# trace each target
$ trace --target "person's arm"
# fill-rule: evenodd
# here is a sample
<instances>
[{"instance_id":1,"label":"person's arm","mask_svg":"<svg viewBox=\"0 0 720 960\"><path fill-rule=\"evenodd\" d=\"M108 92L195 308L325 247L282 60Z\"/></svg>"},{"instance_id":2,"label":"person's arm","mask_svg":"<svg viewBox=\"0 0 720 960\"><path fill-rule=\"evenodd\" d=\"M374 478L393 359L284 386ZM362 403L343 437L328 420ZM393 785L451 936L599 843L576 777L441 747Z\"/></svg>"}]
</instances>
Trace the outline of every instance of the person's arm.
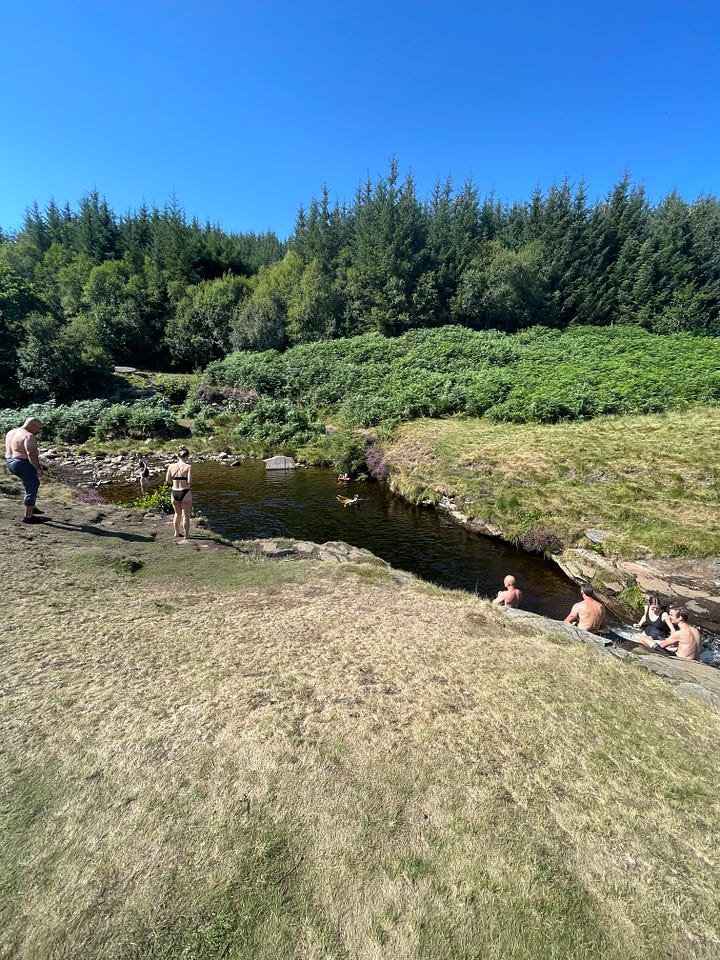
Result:
<instances>
[{"instance_id":1,"label":"person's arm","mask_svg":"<svg viewBox=\"0 0 720 960\"><path fill-rule=\"evenodd\" d=\"M188 487L190 487L192 483L192 465L189 465L188 470L187 477L187 481Z\"/></svg>"},{"instance_id":2,"label":"person's arm","mask_svg":"<svg viewBox=\"0 0 720 960\"><path fill-rule=\"evenodd\" d=\"M25 439L24 446L30 462L38 473L42 470L39 460L39 453L36 438L31 435Z\"/></svg>"},{"instance_id":3,"label":"person's arm","mask_svg":"<svg viewBox=\"0 0 720 960\"><path fill-rule=\"evenodd\" d=\"M674 624L666 612L662 614L662 621L667 625L670 630L670 635L674 634L679 628L676 624Z\"/></svg>"},{"instance_id":4,"label":"person's arm","mask_svg":"<svg viewBox=\"0 0 720 960\"><path fill-rule=\"evenodd\" d=\"M579 604L575 604L572 608L570 612L564 620L564 622L573 623L579 619L579 613L578 608Z\"/></svg>"},{"instance_id":5,"label":"person's arm","mask_svg":"<svg viewBox=\"0 0 720 960\"><path fill-rule=\"evenodd\" d=\"M633 625L638 628L642 628L645 624L647 620L648 607L646 606L643 611L642 618L638 621Z\"/></svg>"},{"instance_id":6,"label":"person's arm","mask_svg":"<svg viewBox=\"0 0 720 960\"><path fill-rule=\"evenodd\" d=\"M675 646L678 642L678 638L675 636L671 636L664 640L660 641L656 641L660 647L664 649L670 646Z\"/></svg>"},{"instance_id":7,"label":"person's arm","mask_svg":"<svg viewBox=\"0 0 720 960\"><path fill-rule=\"evenodd\" d=\"M171 469L172 468L168 467L166 473L165 483L169 485L172 485L172 478Z\"/></svg>"},{"instance_id":8,"label":"person's arm","mask_svg":"<svg viewBox=\"0 0 720 960\"><path fill-rule=\"evenodd\" d=\"M505 591L499 591L496 598L493 600L493 604L504 605L505 601Z\"/></svg>"}]
</instances>

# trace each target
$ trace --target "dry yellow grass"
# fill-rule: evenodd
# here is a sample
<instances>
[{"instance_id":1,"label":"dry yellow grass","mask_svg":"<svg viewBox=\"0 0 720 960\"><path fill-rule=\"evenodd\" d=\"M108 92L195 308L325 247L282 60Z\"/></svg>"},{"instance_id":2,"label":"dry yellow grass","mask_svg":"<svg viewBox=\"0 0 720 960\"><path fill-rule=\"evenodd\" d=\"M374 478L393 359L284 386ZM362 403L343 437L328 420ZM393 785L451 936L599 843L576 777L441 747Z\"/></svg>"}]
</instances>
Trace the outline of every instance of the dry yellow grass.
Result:
<instances>
[{"instance_id":1,"label":"dry yellow grass","mask_svg":"<svg viewBox=\"0 0 720 960\"><path fill-rule=\"evenodd\" d=\"M679 701L664 682L586 648L511 622L483 600L396 581L379 570L304 563L253 564L227 550L212 554L169 544L163 527L155 540L142 525L128 541L122 522L87 524L103 533L11 526L0 508L5 542L0 572L9 585L2 598L2 891L0 956L17 958L246 957L361 958L715 958L720 950L717 764L720 717L698 704ZM129 551L146 565L134 577L111 564Z\"/></svg>"}]
</instances>

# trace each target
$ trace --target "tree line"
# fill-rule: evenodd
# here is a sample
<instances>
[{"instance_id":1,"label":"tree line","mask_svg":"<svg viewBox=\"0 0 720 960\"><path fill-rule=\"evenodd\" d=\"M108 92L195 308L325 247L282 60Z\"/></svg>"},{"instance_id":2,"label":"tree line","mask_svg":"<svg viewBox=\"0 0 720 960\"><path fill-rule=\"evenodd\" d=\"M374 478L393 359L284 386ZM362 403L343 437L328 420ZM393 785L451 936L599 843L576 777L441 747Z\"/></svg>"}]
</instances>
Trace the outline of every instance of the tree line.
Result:
<instances>
[{"instance_id":1,"label":"tree line","mask_svg":"<svg viewBox=\"0 0 720 960\"><path fill-rule=\"evenodd\" d=\"M674 192L653 206L642 188L625 175L601 201L589 202L584 185L563 181L523 202L502 203L492 194L482 197L471 180L456 190L450 180L437 184L429 197L420 198L412 175L401 177L394 159L386 175L361 183L351 204L331 203L328 189L297 213L293 234L283 243L272 233L231 234L214 225L188 221L175 198L161 210L145 207L119 218L96 191L84 196L77 210L50 203L44 211L33 203L18 234L0 234L0 402L77 396L83 383L89 393L115 363L188 371L201 368L235 350L267 350L374 332L396 337L411 329L455 325L512 332L538 324L549 327L635 325L654 332L717 335L720 331L720 201L709 195L690 203Z\"/></svg>"}]
</instances>

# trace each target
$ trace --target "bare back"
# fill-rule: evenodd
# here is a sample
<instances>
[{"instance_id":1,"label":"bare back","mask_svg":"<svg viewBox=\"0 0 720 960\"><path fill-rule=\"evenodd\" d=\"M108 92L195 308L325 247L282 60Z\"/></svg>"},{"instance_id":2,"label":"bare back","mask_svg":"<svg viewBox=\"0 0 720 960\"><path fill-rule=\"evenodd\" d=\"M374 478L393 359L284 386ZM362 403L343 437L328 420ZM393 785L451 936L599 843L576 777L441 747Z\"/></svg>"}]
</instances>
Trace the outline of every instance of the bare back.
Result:
<instances>
[{"instance_id":1,"label":"bare back","mask_svg":"<svg viewBox=\"0 0 720 960\"><path fill-rule=\"evenodd\" d=\"M190 464L180 461L169 466L166 475L166 482L170 482L174 489L186 489L190 486L192 475L192 468Z\"/></svg>"},{"instance_id":2,"label":"bare back","mask_svg":"<svg viewBox=\"0 0 720 960\"><path fill-rule=\"evenodd\" d=\"M33 454L37 454L38 447L35 435L23 427L19 427L9 431L6 435L5 441L6 449L5 455L8 459L13 458L33 461Z\"/></svg>"},{"instance_id":3,"label":"bare back","mask_svg":"<svg viewBox=\"0 0 720 960\"><path fill-rule=\"evenodd\" d=\"M694 627L687 623L683 623L675 632L672 636L673 641L677 642L676 658L684 660L697 660L701 649L701 639L699 631Z\"/></svg>"},{"instance_id":4,"label":"bare back","mask_svg":"<svg viewBox=\"0 0 720 960\"><path fill-rule=\"evenodd\" d=\"M588 631L602 631L606 629L607 623L605 608L601 603L590 597L586 597L582 600L574 605L566 621L569 621L577 619L579 628Z\"/></svg>"},{"instance_id":5,"label":"bare back","mask_svg":"<svg viewBox=\"0 0 720 960\"><path fill-rule=\"evenodd\" d=\"M509 586L504 590L498 593L496 602L507 607L516 608L520 606L522 599L522 592L517 588L513 586Z\"/></svg>"}]
</instances>

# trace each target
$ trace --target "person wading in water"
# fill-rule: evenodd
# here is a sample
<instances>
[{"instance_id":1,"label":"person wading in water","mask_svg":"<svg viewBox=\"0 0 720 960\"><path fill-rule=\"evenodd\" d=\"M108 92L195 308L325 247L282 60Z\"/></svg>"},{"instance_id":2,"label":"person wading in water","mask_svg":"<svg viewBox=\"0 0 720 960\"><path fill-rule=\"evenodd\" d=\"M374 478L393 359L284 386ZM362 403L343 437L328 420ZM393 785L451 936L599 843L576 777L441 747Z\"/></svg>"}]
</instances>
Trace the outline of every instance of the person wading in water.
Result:
<instances>
[{"instance_id":1,"label":"person wading in water","mask_svg":"<svg viewBox=\"0 0 720 960\"><path fill-rule=\"evenodd\" d=\"M514 575L507 575L504 579L504 590L499 591L493 603L507 607L518 608L522 600L522 593L517 587Z\"/></svg>"}]
</instances>

